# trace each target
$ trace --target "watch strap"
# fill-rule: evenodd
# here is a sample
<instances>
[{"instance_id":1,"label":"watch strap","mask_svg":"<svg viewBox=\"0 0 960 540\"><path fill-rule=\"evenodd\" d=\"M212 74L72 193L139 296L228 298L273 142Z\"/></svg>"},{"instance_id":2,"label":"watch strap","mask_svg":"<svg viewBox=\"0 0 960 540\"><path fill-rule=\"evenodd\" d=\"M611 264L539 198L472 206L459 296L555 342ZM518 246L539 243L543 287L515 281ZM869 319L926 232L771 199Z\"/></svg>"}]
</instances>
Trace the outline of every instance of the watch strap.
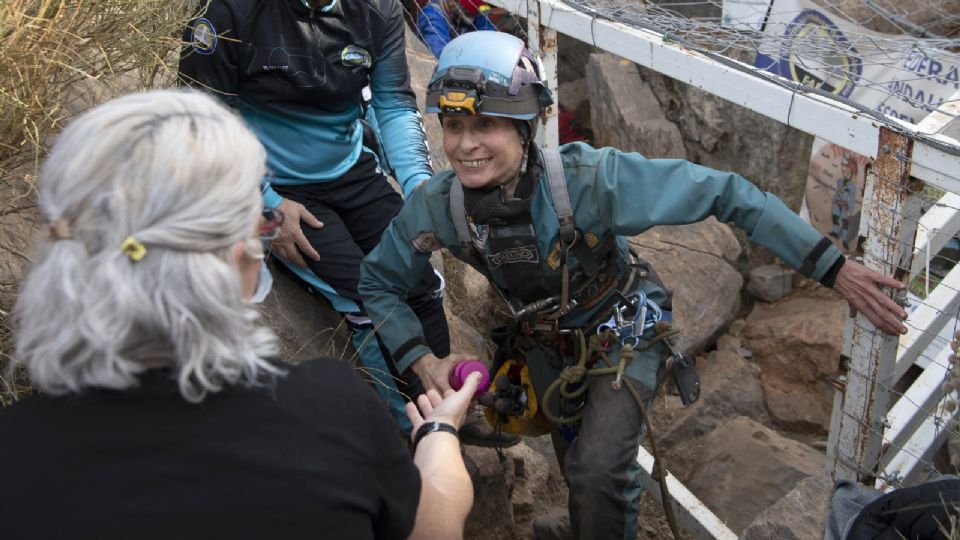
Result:
<instances>
[{"instance_id":1,"label":"watch strap","mask_svg":"<svg viewBox=\"0 0 960 540\"><path fill-rule=\"evenodd\" d=\"M418 428L414 436L412 448L415 452L418 445L423 438L432 433L439 432L445 432L450 433L459 438L458 429L452 425L433 420L435 421L426 421Z\"/></svg>"}]
</instances>

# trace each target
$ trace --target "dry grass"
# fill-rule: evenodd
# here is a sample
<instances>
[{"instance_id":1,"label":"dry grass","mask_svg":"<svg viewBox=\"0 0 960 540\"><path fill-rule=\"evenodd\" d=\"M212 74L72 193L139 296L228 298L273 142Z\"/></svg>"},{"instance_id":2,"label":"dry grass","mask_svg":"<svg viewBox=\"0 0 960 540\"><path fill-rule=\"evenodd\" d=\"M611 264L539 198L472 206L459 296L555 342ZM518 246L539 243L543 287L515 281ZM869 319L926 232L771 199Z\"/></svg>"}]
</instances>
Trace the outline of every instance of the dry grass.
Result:
<instances>
[{"instance_id":1,"label":"dry grass","mask_svg":"<svg viewBox=\"0 0 960 540\"><path fill-rule=\"evenodd\" d=\"M37 159L43 152L48 135L57 130L68 117L95 103L129 90L170 84L175 70L170 61L170 53L179 49L180 36L189 13L188 2L171 2L167 0L8 0L0 10L0 81L4 81L0 91L0 163L16 155Z\"/></svg>"},{"instance_id":2,"label":"dry grass","mask_svg":"<svg viewBox=\"0 0 960 540\"><path fill-rule=\"evenodd\" d=\"M174 79L181 34L195 2L162 0L7 0L0 4L0 196L0 220L15 214L32 212L35 199L33 185L37 168L52 137L70 117L114 96L135 90L170 85ZM20 247L5 240L0 247L0 257L14 257L3 267L8 274L0 276L0 287L5 296L12 296L20 273L16 270L27 263ZM6 369L11 332L7 320L8 305L0 305L0 374L9 379ZM10 385L17 389L17 383L0 381L0 406L10 402Z\"/></svg>"}]
</instances>

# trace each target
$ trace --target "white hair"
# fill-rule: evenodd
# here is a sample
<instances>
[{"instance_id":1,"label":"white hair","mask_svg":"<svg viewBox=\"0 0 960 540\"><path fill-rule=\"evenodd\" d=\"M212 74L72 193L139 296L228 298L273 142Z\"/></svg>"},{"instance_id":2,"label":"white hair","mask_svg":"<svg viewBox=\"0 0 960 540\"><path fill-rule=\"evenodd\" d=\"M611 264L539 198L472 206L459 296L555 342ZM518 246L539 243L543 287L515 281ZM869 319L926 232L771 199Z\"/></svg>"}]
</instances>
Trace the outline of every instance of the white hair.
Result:
<instances>
[{"instance_id":1,"label":"white hair","mask_svg":"<svg viewBox=\"0 0 960 540\"><path fill-rule=\"evenodd\" d=\"M63 131L42 167L39 183L39 210L53 230L64 223L70 231L59 239L40 239L33 267L23 283L14 312L16 328L15 364L26 364L32 384L46 393L77 392L88 386L121 389L137 386L137 375L158 357L174 364L181 394L190 401L200 401L206 393L230 384L255 384L260 376L281 372L266 359L277 355L276 338L270 330L256 324L259 314L243 297L239 272L231 257L235 243L253 236L260 209L260 183L265 171L265 150L239 117L208 96L198 92L165 90L133 94L110 101L83 114ZM146 248L146 256L135 262L120 247L131 236Z\"/></svg>"}]
</instances>

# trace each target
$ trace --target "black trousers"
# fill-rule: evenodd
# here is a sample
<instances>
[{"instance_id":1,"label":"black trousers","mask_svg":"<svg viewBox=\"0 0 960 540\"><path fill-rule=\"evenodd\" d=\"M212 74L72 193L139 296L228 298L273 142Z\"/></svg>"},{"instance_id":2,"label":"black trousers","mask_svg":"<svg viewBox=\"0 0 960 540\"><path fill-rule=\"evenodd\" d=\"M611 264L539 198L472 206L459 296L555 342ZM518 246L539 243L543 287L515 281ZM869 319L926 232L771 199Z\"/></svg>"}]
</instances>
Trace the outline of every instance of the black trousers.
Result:
<instances>
[{"instance_id":1,"label":"black trousers","mask_svg":"<svg viewBox=\"0 0 960 540\"><path fill-rule=\"evenodd\" d=\"M403 204L402 196L391 186L372 155L363 151L355 166L337 180L303 185L272 185L273 189L281 196L304 205L325 226L317 230L302 223L304 235L321 256L318 262L304 256L310 270L342 296L353 301L363 310L362 300L358 293L361 260L379 243L381 235ZM449 332L440 294L440 280L429 266L424 271L418 287L408 295L407 302L422 324L428 344L436 356L443 357L450 354ZM413 372L400 374L391 356L381 343L381 350L395 377L399 377L407 383L407 390L415 395L422 388Z\"/></svg>"}]
</instances>

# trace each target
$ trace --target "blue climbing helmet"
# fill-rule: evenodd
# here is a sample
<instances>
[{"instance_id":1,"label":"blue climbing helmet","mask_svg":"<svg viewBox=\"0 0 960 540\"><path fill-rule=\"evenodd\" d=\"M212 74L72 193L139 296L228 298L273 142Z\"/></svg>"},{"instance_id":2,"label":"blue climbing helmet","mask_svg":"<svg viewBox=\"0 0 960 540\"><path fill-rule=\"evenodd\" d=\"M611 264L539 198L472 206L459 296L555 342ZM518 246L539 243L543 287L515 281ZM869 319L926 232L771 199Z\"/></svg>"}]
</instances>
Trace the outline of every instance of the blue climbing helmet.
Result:
<instances>
[{"instance_id":1,"label":"blue climbing helmet","mask_svg":"<svg viewBox=\"0 0 960 540\"><path fill-rule=\"evenodd\" d=\"M436 69L427 90L426 112L455 115L490 115L529 121L538 118L542 109L554 103L552 95L543 81L543 66L539 59L527 49L521 40L509 34L493 31L477 31L464 34L450 41L441 52Z\"/></svg>"}]
</instances>

